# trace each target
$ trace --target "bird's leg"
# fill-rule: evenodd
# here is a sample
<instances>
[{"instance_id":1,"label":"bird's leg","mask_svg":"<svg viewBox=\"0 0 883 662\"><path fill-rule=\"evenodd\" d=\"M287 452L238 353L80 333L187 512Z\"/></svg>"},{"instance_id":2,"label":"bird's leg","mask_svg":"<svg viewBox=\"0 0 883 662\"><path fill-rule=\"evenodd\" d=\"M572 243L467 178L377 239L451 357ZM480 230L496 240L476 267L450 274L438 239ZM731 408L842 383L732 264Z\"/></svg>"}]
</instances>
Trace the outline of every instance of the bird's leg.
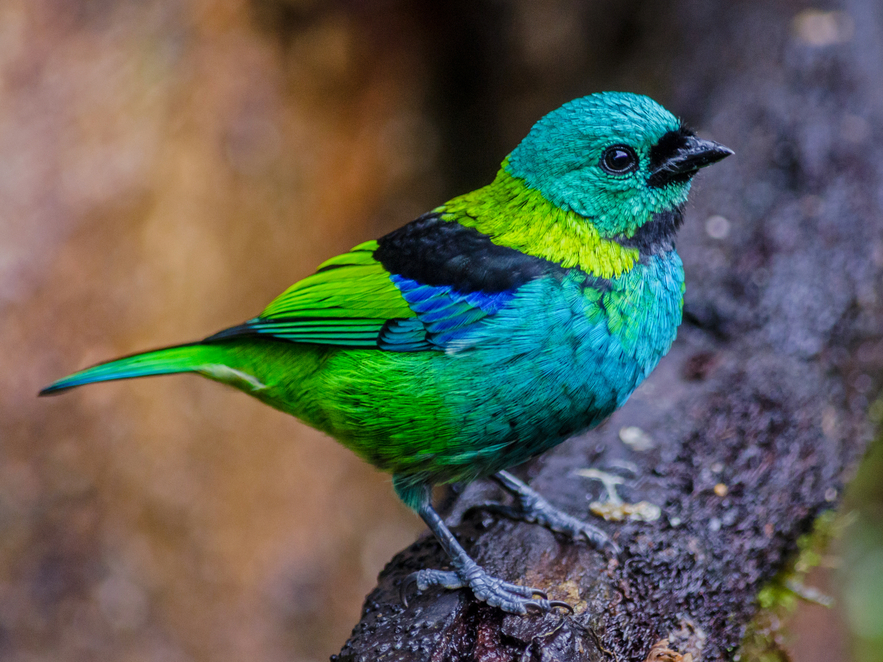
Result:
<instances>
[{"instance_id":1,"label":"bird's leg","mask_svg":"<svg viewBox=\"0 0 883 662\"><path fill-rule=\"evenodd\" d=\"M499 608L509 613L524 615L530 610L545 612L558 607L573 611L572 607L567 603L547 599L546 593L540 590L506 582L490 575L469 556L431 505L427 497L417 508L418 513L433 533L449 557L454 570L448 571L425 569L413 573L407 577L402 588L403 598L406 598L407 590L413 585L421 592L433 586L441 586L448 589L469 588L478 600Z\"/></svg>"},{"instance_id":2,"label":"bird's leg","mask_svg":"<svg viewBox=\"0 0 883 662\"><path fill-rule=\"evenodd\" d=\"M584 538L589 542L599 548L607 547L614 553L618 552L618 548L608 535L598 528L568 514L554 506L525 483L506 471L499 471L491 478L518 500L518 507L494 505L488 509L510 518L539 524L553 531L577 538Z\"/></svg>"}]
</instances>

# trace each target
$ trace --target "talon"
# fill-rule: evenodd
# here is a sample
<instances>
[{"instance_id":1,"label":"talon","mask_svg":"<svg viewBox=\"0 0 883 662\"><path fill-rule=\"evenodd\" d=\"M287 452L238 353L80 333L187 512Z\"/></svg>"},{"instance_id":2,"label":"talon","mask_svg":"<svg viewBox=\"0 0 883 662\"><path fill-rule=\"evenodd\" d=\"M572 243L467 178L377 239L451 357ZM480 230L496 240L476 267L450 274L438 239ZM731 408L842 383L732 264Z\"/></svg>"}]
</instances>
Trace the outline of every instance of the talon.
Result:
<instances>
[{"instance_id":1,"label":"talon","mask_svg":"<svg viewBox=\"0 0 883 662\"><path fill-rule=\"evenodd\" d=\"M602 548L606 548L610 554L617 556L622 552L621 548L614 542L612 538L609 538L601 544ZM596 542L586 533L586 539L591 543Z\"/></svg>"},{"instance_id":2,"label":"talon","mask_svg":"<svg viewBox=\"0 0 883 662\"><path fill-rule=\"evenodd\" d=\"M554 601L549 601L549 605L550 609L559 607L565 609L571 615L575 614L575 610L573 606L566 602L553 600Z\"/></svg>"},{"instance_id":3,"label":"talon","mask_svg":"<svg viewBox=\"0 0 883 662\"><path fill-rule=\"evenodd\" d=\"M527 601L523 603L523 605L526 613L532 609L535 609L537 613L542 614L546 612L546 609L540 603L533 601Z\"/></svg>"},{"instance_id":4,"label":"talon","mask_svg":"<svg viewBox=\"0 0 883 662\"><path fill-rule=\"evenodd\" d=\"M401 589L402 601L407 606L406 598L412 582L416 582L418 589L422 591L431 586L440 586L448 589L469 588L476 600L511 614L524 614L534 610L544 613L559 606L573 611L567 603L550 602L545 591L528 586L517 585L492 576L471 559L447 528L439 516L429 504L424 504L419 511L421 516L434 533L451 559L453 570L448 571L424 569L411 574L404 581Z\"/></svg>"},{"instance_id":5,"label":"talon","mask_svg":"<svg viewBox=\"0 0 883 662\"><path fill-rule=\"evenodd\" d=\"M414 575L417 573L410 573L403 581L399 590L400 599L405 608L409 607L408 598L408 594L412 585L416 586L418 582Z\"/></svg>"},{"instance_id":6,"label":"talon","mask_svg":"<svg viewBox=\"0 0 883 662\"><path fill-rule=\"evenodd\" d=\"M575 539L584 539L598 550L608 546L613 554L619 554L619 548L604 531L555 507L534 491L528 485L502 470L492 477L505 490L515 496L520 507L516 508L505 506L494 506L492 510L513 519L540 524L555 532L567 535Z\"/></svg>"}]
</instances>

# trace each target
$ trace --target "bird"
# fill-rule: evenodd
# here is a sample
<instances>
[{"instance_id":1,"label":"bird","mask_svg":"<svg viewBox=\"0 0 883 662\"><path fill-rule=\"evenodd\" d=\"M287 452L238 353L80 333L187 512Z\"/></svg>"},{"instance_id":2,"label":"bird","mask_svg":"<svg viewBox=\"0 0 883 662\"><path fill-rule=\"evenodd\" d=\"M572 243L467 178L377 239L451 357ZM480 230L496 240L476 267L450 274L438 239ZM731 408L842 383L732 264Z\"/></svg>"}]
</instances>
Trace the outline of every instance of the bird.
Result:
<instances>
[{"instance_id":1,"label":"bird","mask_svg":"<svg viewBox=\"0 0 883 662\"><path fill-rule=\"evenodd\" d=\"M470 557L431 504L432 486L491 478L516 498L510 514L599 546L615 546L602 530L559 509L507 470L602 422L624 403L670 349L682 318L685 270L674 246L694 174L734 153L728 147L700 137L673 114L644 94L602 91L571 101L542 117L503 162L491 184L452 199L394 231L330 259L279 295L258 316L198 341L135 354L86 368L49 385L39 395L56 394L88 383L176 373L194 373L238 389L328 434L378 469L391 473L395 494L422 518L450 559L451 570L420 569L404 582L417 590L470 588L475 598L512 615L570 607L538 589L507 582L487 572Z\"/></svg>"}]
</instances>

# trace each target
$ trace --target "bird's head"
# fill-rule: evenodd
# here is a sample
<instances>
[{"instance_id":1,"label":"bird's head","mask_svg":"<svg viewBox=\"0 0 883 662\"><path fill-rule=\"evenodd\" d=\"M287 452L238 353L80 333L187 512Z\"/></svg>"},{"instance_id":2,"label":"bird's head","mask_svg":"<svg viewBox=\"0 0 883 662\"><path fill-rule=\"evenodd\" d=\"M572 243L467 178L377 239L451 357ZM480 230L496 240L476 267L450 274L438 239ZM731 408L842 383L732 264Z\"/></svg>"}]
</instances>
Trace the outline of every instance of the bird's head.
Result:
<instances>
[{"instance_id":1,"label":"bird's head","mask_svg":"<svg viewBox=\"0 0 883 662\"><path fill-rule=\"evenodd\" d=\"M539 120L509 157L506 169L555 205L584 217L592 223L603 238L630 238L642 226L664 212L678 210L685 203L693 175L701 168L734 153L720 144L699 138L666 109L646 96L628 93L606 92L583 97L566 104Z\"/></svg>"}]
</instances>

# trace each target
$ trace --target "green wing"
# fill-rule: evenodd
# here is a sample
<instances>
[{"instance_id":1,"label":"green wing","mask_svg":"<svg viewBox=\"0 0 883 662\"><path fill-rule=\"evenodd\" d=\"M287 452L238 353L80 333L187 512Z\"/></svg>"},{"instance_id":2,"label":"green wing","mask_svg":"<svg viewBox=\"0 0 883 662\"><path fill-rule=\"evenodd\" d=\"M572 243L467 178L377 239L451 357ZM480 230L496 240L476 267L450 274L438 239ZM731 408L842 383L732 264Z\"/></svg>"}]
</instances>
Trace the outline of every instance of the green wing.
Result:
<instances>
[{"instance_id":1,"label":"green wing","mask_svg":"<svg viewBox=\"0 0 883 662\"><path fill-rule=\"evenodd\" d=\"M350 319L364 318L384 321L393 318L415 316L390 278L390 273L372 256L377 248L377 241L369 241L355 247L349 252L330 259L320 265L316 273L294 284L268 305L258 318L266 320L319 317L324 318Z\"/></svg>"},{"instance_id":2,"label":"green wing","mask_svg":"<svg viewBox=\"0 0 883 662\"><path fill-rule=\"evenodd\" d=\"M388 340L399 341L402 350L411 351L427 347L424 328L390 277L390 273L373 257L378 242L368 241L355 247L349 252L330 259L320 265L316 273L294 284L273 301L260 315L242 325L225 330L207 339L211 341L235 337L263 335L295 342L377 348Z\"/></svg>"},{"instance_id":3,"label":"green wing","mask_svg":"<svg viewBox=\"0 0 883 662\"><path fill-rule=\"evenodd\" d=\"M206 339L210 341L234 337L263 335L293 342L410 352L429 349L456 351L486 341L488 333L500 332L498 327L484 323L506 307L523 285L562 269L545 260L494 243L480 232L431 212L377 241L366 242L322 264L316 273L291 286L254 319Z\"/></svg>"}]
</instances>

